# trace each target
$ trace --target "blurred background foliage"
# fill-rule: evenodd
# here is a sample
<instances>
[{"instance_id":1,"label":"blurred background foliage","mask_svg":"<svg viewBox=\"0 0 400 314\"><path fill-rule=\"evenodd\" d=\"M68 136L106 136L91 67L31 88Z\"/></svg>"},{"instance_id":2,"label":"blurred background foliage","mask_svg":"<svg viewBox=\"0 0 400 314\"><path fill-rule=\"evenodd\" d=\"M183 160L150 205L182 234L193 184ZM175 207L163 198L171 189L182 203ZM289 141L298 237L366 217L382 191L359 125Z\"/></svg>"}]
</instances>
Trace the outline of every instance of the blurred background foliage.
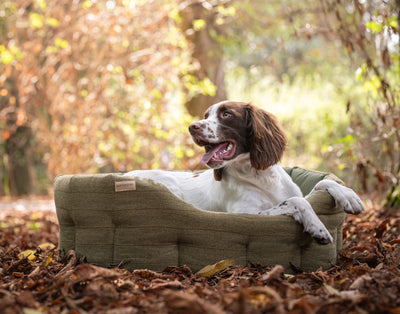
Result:
<instances>
[{"instance_id":1,"label":"blurred background foliage","mask_svg":"<svg viewBox=\"0 0 400 314\"><path fill-rule=\"evenodd\" d=\"M56 174L69 173L121 172L133 169L199 169L201 149L194 146L187 132L187 126L211 104L224 99L248 101L277 115L288 135L289 146L282 164L334 172L359 190L395 195L400 171L400 87L399 36L400 0L362 0L284 1L240 0L72 0L4 0L0 5L0 195L47 194Z\"/></svg>"}]
</instances>

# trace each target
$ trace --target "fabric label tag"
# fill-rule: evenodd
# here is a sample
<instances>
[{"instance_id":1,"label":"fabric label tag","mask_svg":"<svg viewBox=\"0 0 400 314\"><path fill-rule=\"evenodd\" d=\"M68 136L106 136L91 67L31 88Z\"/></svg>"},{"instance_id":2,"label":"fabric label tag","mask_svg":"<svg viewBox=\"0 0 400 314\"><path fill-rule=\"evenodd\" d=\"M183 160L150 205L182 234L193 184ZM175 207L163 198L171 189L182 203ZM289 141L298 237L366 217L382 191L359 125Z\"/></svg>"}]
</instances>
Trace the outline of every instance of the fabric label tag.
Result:
<instances>
[{"instance_id":1,"label":"fabric label tag","mask_svg":"<svg viewBox=\"0 0 400 314\"><path fill-rule=\"evenodd\" d=\"M115 182L115 192L130 191L135 191L136 189L136 182L133 180L129 181L119 181Z\"/></svg>"}]
</instances>

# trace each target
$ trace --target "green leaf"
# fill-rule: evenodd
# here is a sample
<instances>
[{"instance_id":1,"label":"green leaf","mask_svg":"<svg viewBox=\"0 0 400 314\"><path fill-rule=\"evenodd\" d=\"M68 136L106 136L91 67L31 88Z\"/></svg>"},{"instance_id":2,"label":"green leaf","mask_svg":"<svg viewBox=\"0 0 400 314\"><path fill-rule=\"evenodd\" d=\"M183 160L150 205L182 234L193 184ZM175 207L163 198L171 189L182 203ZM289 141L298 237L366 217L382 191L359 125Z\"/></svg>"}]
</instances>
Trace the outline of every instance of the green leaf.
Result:
<instances>
[{"instance_id":1,"label":"green leaf","mask_svg":"<svg viewBox=\"0 0 400 314\"><path fill-rule=\"evenodd\" d=\"M155 89L154 89L151 91L155 99L157 100L161 99L163 95L162 94L159 90Z\"/></svg>"},{"instance_id":2,"label":"green leaf","mask_svg":"<svg viewBox=\"0 0 400 314\"><path fill-rule=\"evenodd\" d=\"M59 49L57 47L51 46L47 46L45 50L46 50L46 52L50 53L54 53L58 51Z\"/></svg>"},{"instance_id":3,"label":"green leaf","mask_svg":"<svg viewBox=\"0 0 400 314\"><path fill-rule=\"evenodd\" d=\"M32 222L27 222L26 225L27 227L32 229L36 231L37 230L41 229L42 227L41 223L40 222L30 221Z\"/></svg>"},{"instance_id":4,"label":"green leaf","mask_svg":"<svg viewBox=\"0 0 400 314\"><path fill-rule=\"evenodd\" d=\"M21 60L23 56L22 53L18 47L14 45L11 45L9 49L11 54L16 58L16 59Z\"/></svg>"},{"instance_id":5,"label":"green leaf","mask_svg":"<svg viewBox=\"0 0 400 314\"><path fill-rule=\"evenodd\" d=\"M87 90L86 89L82 89L84 90L81 90L80 95L84 98L86 98L88 95L89 94Z\"/></svg>"},{"instance_id":6,"label":"green leaf","mask_svg":"<svg viewBox=\"0 0 400 314\"><path fill-rule=\"evenodd\" d=\"M111 72L114 73L118 74L123 73L123 68L120 66L114 66Z\"/></svg>"},{"instance_id":7,"label":"green leaf","mask_svg":"<svg viewBox=\"0 0 400 314\"><path fill-rule=\"evenodd\" d=\"M383 29L383 27L381 23L378 23L374 21L371 21L366 24L366 27L372 31L372 33L380 33Z\"/></svg>"},{"instance_id":8,"label":"green leaf","mask_svg":"<svg viewBox=\"0 0 400 314\"><path fill-rule=\"evenodd\" d=\"M0 57L1 63L5 64L6 65L10 64L14 59L14 56L7 50L5 50L0 52Z\"/></svg>"},{"instance_id":9,"label":"green leaf","mask_svg":"<svg viewBox=\"0 0 400 314\"><path fill-rule=\"evenodd\" d=\"M89 9L91 6L92 8L93 2L89 0L85 0L87 1L84 1L82 5L83 9Z\"/></svg>"},{"instance_id":10,"label":"green leaf","mask_svg":"<svg viewBox=\"0 0 400 314\"><path fill-rule=\"evenodd\" d=\"M336 144L352 144L356 142L356 139L351 135L349 134L344 137L339 139L334 142Z\"/></svg>"},{"instance_id":11,"label":"green leaf","mask_svg":"<svg viewBox=\"0 0 400 314\"><path fill-rule=\"evenodd\" d=\"M30 23L30 27L34 29L38 29L43 27L43 21L44 19L43 15L36 13L30 13L29 16Z\"/></svg>"},{"instance_id":12,"label":"green leaf","mask_svg":"<svg viewBox=\"0 0 400 314\"><path fill-rule=\"evenodd\" d=\"M42 11L45 11L47 6L46 0L35 0L35 2L39 7Z\"/></svg>"},{"instance_id":13,"label":"green leaf","mask_svg":"<svg viewBox=\"0 0 400 314\"><path fill-rule=\"evenodd\" d=\"M174 8L174 9L170 11L169 16L172 20L178 24L182 23L182 20L183 22L181 15L180 17L179 10L176 8Z\"/></svg>"},{"instance_id":14,"label":"green leaf","mask_svg":"<svg viewBox=\"0 0 400 314\"><path fill-rule=\"evenodd\" d=\"M195 31L199 31L200 30L206 26L206 22L202 19L195 19L197 20L193 20L192 25L193 23L193 28Z\"/></svg>"},{"instance_id":15,"label":"green leaf","mask_svg":"<svg viewBox=\"0 0 400 314\"><path fill-rule=\"evenodd\" d=\"M50 27L54 27L54 28L59 26L60 24L60 23L57 19L53 18L49 17L51 18L46 18L46 24L50 26Z\"/></svg>"},{"instance_id":16,"label":"green leaf","mask_svg":"<svg viewBox=\"0 0 400 314\"><path fill-rule=\"evenodd\" d=\"M57 37L58 38L55 38L54 42L56 47L58 47L62 49L65 49L69 45L68 41L62 39Z\"/></svg>"},{"instance_id":17,"label":"green leaf","mask_svg":"<svg viewBox=\"0 0 400 314\"><path fill-rule=\"evenodd\" d=\"M398 26L397 16L396 18L396 16L392 16L389 20L389 26L393 27L391 28L396 28L397 30Z\"/></svg>"},{"instance_id":18,"label":"green leaf","mask_svg":"<svg viewBox=\"0 0 400 314\"><path fill-rule=\"evenodd\" d=\"M378 91L381 86L381 82L378 76L374 75L372 75L369 80L365 81L364 85L363 86L363 90L367 92L371 92L374 96L374 97L377 95Z\"/></svg>"},{"instance_id":19,"label":"green leaf","mask_svg":"<svg viewBox=\"0 0 400 314\"><path fill-rule=\"evenodd\" d=\"M213 96L216 94L216 87L213 83L209 78L205 78L204 80L200 82L200 86L204 95L208 95Z\"/></svg>"},{"instance_id":20,"label":"green leaf","mask_svg":"<svg viewBox=\"0 0 400 314\"><path fill-rule=\"evenodd\" d=\"M220 17L218 17L215 22L216 22L217 25L223 25L225 22L226 21L222 18Z\"/></svg>"},{"instance_id":21,"label":"green leaf","mask_svg":"<svg viewBox=\"0 0 400 314\"><path fill-rule=\"evenodd\" d=\"M356 71L355 73L356 79L360 81L364 80L368 72L368 65L365 63L363 63Z\"/></svg>"},{"instance_id":22,"label":"green leaf","mask_svg":"<svg viewBox=\"0 0 400 314\"><path fill-rule=\"evenodd\" d=\"M176 158L181 159L184 157L184 153L182 149L178 146L174 148L174 154Z\"/></svg>"},{"instance_id":23,"label":"green leaf","mask_svg":"<svg viewBox=\"0 0 400 314\"><path fill-rule=\"evenodd\" d=\"M226 16L235 16L236 14L236 8L232 6L226 7L219 5L217 8L218 12L223 15Z\"/></svg>"}]
</instances>

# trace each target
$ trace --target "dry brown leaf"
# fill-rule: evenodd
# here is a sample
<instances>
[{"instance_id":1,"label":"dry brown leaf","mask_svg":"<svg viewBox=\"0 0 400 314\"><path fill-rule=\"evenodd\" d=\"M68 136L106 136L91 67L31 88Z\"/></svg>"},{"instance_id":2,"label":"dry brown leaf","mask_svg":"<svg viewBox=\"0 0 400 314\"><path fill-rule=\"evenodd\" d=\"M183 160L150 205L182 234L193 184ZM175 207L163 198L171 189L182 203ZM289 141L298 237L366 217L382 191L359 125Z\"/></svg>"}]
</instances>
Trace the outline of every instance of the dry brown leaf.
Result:
<instances>
[{"instance_id":1,"label":"dry brown leaf","mask_svg":"<svg viewBox=\"0 0 400 314\"><path fill-rule=\"evenodd\" d=\"M260 277L260 280L267 283L273 280L280 280L285 270L283 266L279 265L276 265L272 270L267 273L266 273Z\"/></svg>"},{"instance_id":2,"label":"dry brown leaf","mask_svg":"<svg viewBox=\"0 0 400 314\"><path fill-rule=\"evenodd\" d=\"M170 281L158 279L156 279L152 281L149 287L142 289L145 291L160 289L177 289L182 288L183 284L180 281L176 280Z\"/></svg>"},{"instance_id":3,"label":"dry brown leaf","mask_svg":"<svg viewBox=\"0 0 400 314\"><path fill-rule=\"evenodd\" d=\"M330 285L326 283L323 284L323 285L326 290L327 290L329 294L338 296L342 296L341 295L340 291L336 289Z\"/></svg>"},{"instance_id":4,"label":"dry brown leaf","mask_svg":"<svg viewBox=\"0 0 400 314\"><path fill-rule=\"evenodd\" d=\"M362 276L357 278L350 286L349 289L352 290L359 290L368 285L372 282L373 279L372 278L369 274L366 274Z\"/></svg>"},{"instance_id":5,"label":"dry brown leaf","mask_svg":"<svg viewBox=\"0 0 400 314\"><path fill-rule=\"evenodd\" d=\"M194 314L221 314L225 313L221 308L206 301L201 299L197 295L184 292L175 292L167 291L165 294L166 305L170 313L178 314L182 313L183 314L189 313Z\"/></svg>"},{"instance_id":6,"label":"dry brown leaf","mask_svg":"<svg viewBox=\"0 0 400 314\"><path fill-rule=\"evenodd\" d=\"M205 277L209 276L213 276L216 273L220 271L225 269L230 266L233 266L235 263L234 259L225 259L227 260L223 260L217 263L212 265L208 265L203 268L196 273L197 276Z\"/></svg>"},{"instance_id":7,"label":"dry brown leaf","mask_svg":"<svg viewBox=\"0 0 400 314\"><path fill-rule=\"evenodd\" d=\"M399 312L400 279L398 268L400 246L399 235L400 213L394 213L390 221L391 228L386 230L378 241L374 237L376 228L383 225L382 220L377 214L369 214L355 218L349 217L344 229L345 238L339 264L328 271L319 270L313 273L304 272L291 276L284 275L280 266L270 267L254 264L247 266L232 266L218 271L218 266L228 266L234 263L208 265L214 274L206 277L194 275L187 266L169 266L161 272L143 269L130 272L125 270L108 269L88 264L82 264L82 260L71 250L67 255L68 265L60 263L57 250L49 250L53 255L51 261L43 258L41 263L32 262L25 258L19 260L18 255L27 248L38 247L38 243L54 243L55 220L48 221L46 215L37 218L41 225L46 227L35 233L28 233L25 221L32 221L32 217L13 216L14 221L19 221L17 227L0 229L0 275L0 312L8 313L21 312L25 310L41 311L44 307L47 312L132 313L180 313L184 312L205 313L244 313L277 312L284 310L291 312L313 313L318 312L345 313L352 311L360 313ZM378 256L369 264L360 262L371 254ZM35 301L40 304L38 308L34 309Z\"/></svg>"}]
</instances>

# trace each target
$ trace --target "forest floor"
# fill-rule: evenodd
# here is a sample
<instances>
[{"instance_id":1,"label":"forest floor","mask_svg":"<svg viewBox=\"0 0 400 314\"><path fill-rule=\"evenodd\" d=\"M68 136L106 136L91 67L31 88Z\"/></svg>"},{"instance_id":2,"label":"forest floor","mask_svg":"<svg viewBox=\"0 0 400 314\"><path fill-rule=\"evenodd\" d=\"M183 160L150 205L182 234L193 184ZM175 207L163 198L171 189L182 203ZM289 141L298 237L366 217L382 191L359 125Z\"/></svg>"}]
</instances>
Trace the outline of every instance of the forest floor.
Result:
<instances>
[{"instance_id":1,"label":"forest floor","mask_svg":"<svg viewBox=\"0 0 400 314\"><path fill-rule=\"evenodd\" d=\"M61 263L58 257L58 225L52 199L4 200L0 201L0 313L198 313L400 313L400 212L385 211L368 200L366 212L359 216L348 215L343 230L344 241L338 264L326 271L304 272L299 271L294 275L287 275L281 266L269 267L253 264L248 267L240 266L230 266L208 277L197 276L186 266L177 267L172 265L161 272L139 269L130 272L122 269L108 269L84 263L71 251L67 264Z\"/></svg>"}]
</instances>

